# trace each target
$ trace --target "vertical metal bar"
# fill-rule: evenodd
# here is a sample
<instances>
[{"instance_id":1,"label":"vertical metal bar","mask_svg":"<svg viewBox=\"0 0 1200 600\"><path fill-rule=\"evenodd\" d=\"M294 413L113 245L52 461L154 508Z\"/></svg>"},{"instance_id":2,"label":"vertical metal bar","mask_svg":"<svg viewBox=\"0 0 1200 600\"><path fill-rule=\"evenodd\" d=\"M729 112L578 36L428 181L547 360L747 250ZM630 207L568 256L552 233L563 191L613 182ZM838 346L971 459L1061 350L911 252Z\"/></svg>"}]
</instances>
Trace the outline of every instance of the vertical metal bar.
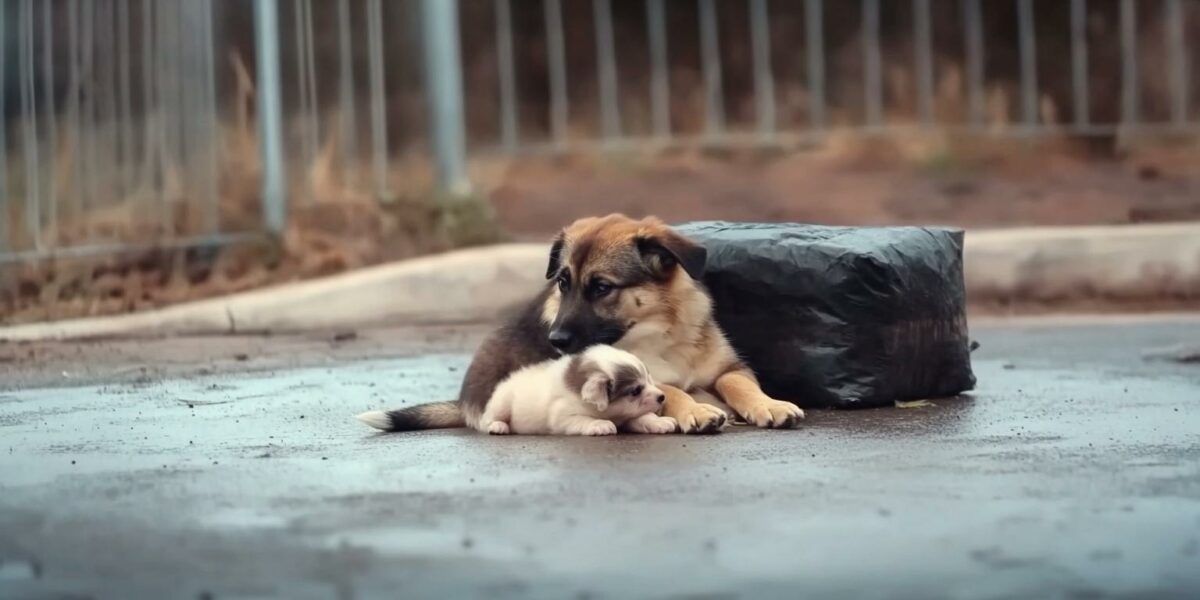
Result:
<instances>
[{"instance_id":1,"label":"vertical metal bar","mask_svg":"<svg viewBox=\"0 0 1200 600\"><path fill-rule=\"evenodd\" d=\"M931 11L930 0L913 0L914 22L914 29L918 102L918 113L921 123L926 126L932 125L934 120L934 71L932 45Z\"/></svg>"},{"instance_id":2,"label":"vertical metal bar","mask_svg":"<svg viewBox=\"0 0 1200 600\"><path fill-rule=\"evenodd\" d=\"M191 157L194 151L190 143L191 130L188 128L194 123L190 105L193 98L188 89L191 78L187 75L191 53L187 43L190 37L190 30L185 33L185 9L192 0L173 0L167 4L170 8L166 47L170 52L166 66L171 96L171 107L173 142L171 149L173 161L182 181L186 182ZM178 197L171 199L177 202L187 200L185 189L180 189Z\"/></svg>"},{"instance_id":3,"label":"vertical metal bar","mask_svg":"<svg viewBox=\"0 0 1200 600\"><path fill-rule=\"evenodd\" d=\"M263 167L263 217L268 231L277 235L282 233L286 225L286 197L282 137L282 116L279 51L278 15L276 0L255 0L255 38L258 69L258 88L259 136Z\"/></svg>"},{"instance_id":4,"label":"vertical metal bar","mask_svg":"<svg viewBox=\"0 0 1200 600\"><path fill-rule=\"evenodd\" d=\"M1183 125L1187 120L1188 91L1189 87L1187 63L1187 51L1184 33L1184 16L1181 0L1166 0L1165 15L1167 33L1166 40L1169 59L1169 65L1171 92L1171 120L1178 125Z\"/></svg>"},{"instance_id":5,"label":"vertical metal bar","mask_svg":"<svg viewBox=\"0 0 1200 600\"><path fill-rule=\"evenodd\" d=\"M215 46L213 0L204 0L204 10L203 29L200 43L201 57L203 68L205 116L207 152L205 156L207 164L207 200L209 204L208 217L208 231L213 234L220 234L220 172L219 168L222 130L219 123L215 67Z\"/></svg>"},{"instance_id":6,"label":"vertical metal bar","mask_svg":"<svg viewBox=\"0 0 1200 600\"><path fill-rule=\"evenodd\" d=\"M35 92L36 86L33 51L34 47L33 7L32 0L20 0L18 20L19 88L21 100L22 145L25 168L25 225L33 241L35 250L43 249L41 214L40 174L37 126L38 121Z\"/></svg>"},{"instance_id":7,"label":"vertical metal bar","mask_svg":"<svg viewBox=\"0 0 1200 600\"><path fill-rule=\"evenodd\" d=\"M1087 127L1090 119L1089 113L1088 56L1086 27L1087 9L1086 0L1071 0L1071 35L1072 57L1072 82L1075 126L1082 131Z\"/></svg>"},{"instance_id":8,"label":"vertical metal bar","mask_svg":"<svg viewBox=\"0 0 1200 600\"><path fill-rule=\"evenodd\" d=\"M178 28L177 43L177 61L171 66L178 99L176 118L179 130L180 171L183 183L180 200L198 213L202 214L202 207L199 202L204 196L203 187L205 183L197 165L201 141L198 95L194 88L200 78L196 68L197 53L195 47L198 26L195 9L199 0L181 0L176 9L178 13L172 23ZM194 234L191 219L183 223L185 231L177 233Z\"/></svg>"},{"instance_id":9,"label":"vertical metal bar","mask_svg":"<svg viewBox=\"0 0 1200 600\"><path fill-rule=\"evenodd\" d=\"M343 171L350 175L357 170L357 161L358 147L355 90L352 49L351 28L351 14L348 0L338 0L339 78L339 117L342 140Z\"/></svg>"},{"instance_id":10,"label":"vertical metal bar","mask_svg":"<svg viewBox=\"0 0 1200 600\"><path fill-rule=\"evenodd\" d=\"M513 37L511 17L511 0L495 0L494 5L495 9L500 105L501 143L505 150L511 152L515 150L518 143L518 122L516 92L516 79L513 52Z\"/></svg>"},{"instance_id":11,"label":"vertical metal bar","mask_svg":"<svg viewBox=\"0 0 1200 600\"><path fill-rule=\"evenodd\" d=\"M121 192L116 185L119 180L119 164L118 84L119 80L116 32L116 0L95 0L98 7L96 38L97 42L97 69L101 76L97 93L98 97L97 110L99 129L97 139L97 160L96 167L100 182L100 193L110 203L116 203L123 200Z\"/></svg>"},{"instance_id":12,"label":"vertical metal bar","mask_svg":"<svg viewBox=\"0 0 1200 600\"><path fill-rule=\"evenodd\" d=\"M10 248L10 208L9 204L7 167L8 163L7 144L7 118L0 118L0 252ZM0 43L0 82L7 82L7 43ZM0 1L0 32L7 32L7 2ZM0 116L7 114L6 98L7 94L0 93ZM0 34L0 38L7 37Z\"/></svg>"},{"instance_id":13,"label":"vertical metal bar","mask_svg":"<svg viewBox=\"0 0 1200 600\"><path fill-rule=\"evenodd\" d=\"M295 63L294 68L296 88L293 95L298 106L296 111L299 116L297 126L298 142L300 158L299 170L303 171L309 160L309 153L308 140L306 128L308 123L306 106L308 98L306 81L307 73L304 48L303 7L306 0L293 0L289 3L292 14L292 39L294 43L293 54ZM301 188L300 193L304 195L303 179L297 187Z\"/></svg>"},{"instance_id":14,"label":"vertical metal bar","mask_svg":"<svg viewBox=\"0 0 1200 600\"><path fill-rule=\"evenodd\" d=\"M128 0L112 0L108 8L106 26L107 50L111 55L107 58L110 87L108 91L109 113L107 162L109 167L108 179L116 195L123 202L128 200L128 195L133 186L130 180L130 153L128 149L132 136L130 90L131 72L130 51L129 16Z\"/></svg>"},{"instance_id":15,"label":"vertical metal bar","mask_svg":"<svg viewBox=\"0 0 1200 600\"><path fill-rule=\"evenodd\" d=\"M214 197L215 183L211 166L211 158L215 149L215 133L210 115L210 92L208 68L206 56L210 42L211 0L184 0L190 4L188 19L192 26L188 35L190 68L188 77L193 110L190 116L194 149L192 157L193 166L191 170L195 178L195 202L199 208L201 232L215 233L218 219L218 208Z\"/></svg>"},{"instance_id":16,"label":"vertical metal bar","mask_svg":"<svg viewBox=\"0 0 1200 600\"><path fill-rule=\"evenodd\" d=\"M119 102L118 119L120 131L118 160L120 161L119 170L120 187L127 191L132 189L132 167L135 163L133 149L133 124L131 78L131 44L129 0L118 0L117 11L117 39L119 59Z\"/></svg>"},{"instance_id":17,"label":"vertical metal bar","mask_svg":"<svg viewBox=\"0 0 1200 600\"><path fill-rule=\"evenodd\" d=\"M980 0L963 0L963 9L964 27L966 42L966 79L968 102L968 120L972 127L980 127L984 119L984 52L982 22Z\"/></svg>"},{"instance_id":18,"label":"vertical metal bar","mask_svg":"<svg viewBox=\"0 0 1200 600\"><path fill-rule=\"evenodd\" d=\"M550 124L551 136L557 145L563 146L567 143L568 113L568 104L565 51L560 0L544 0L544 12L546 27L550 91Z\"/></svg>"},{"instance_id":19,"label":"vertical metal bar","mask_svg":"<svg viewBox=\"0 0 1200 600\"><path fill-rule=\"evenodd\" d=\"M102 134L98 155L98 169L103 177L103 193L111 196L113 201L123 201L122 192L118 185L119 179L119 107L118 98L119 76L119 65L116 17L116 0L107 0L99 4L101 8L98 33L100 52L99 61L103 68L104 77L102 87L103 93L98 108L101 120Z\"/></svg>"},{"instance_id":20,"label":"vertical metal bar","mask_svg":"<svg viewBox=\"0 0 1200 600\"><path fill-rule=\"evenodd\" d=\"M192 82L191 66L192 50L188 45L192 37L192 30L189 15L192 0L175 0L166 2L168 7L165 49L169 49L167 64L168 82L170 93L170 114L172 133L175 138L173 148L175 169L182 185L175 191L178 196L169 199L185 205L191 198L195 183L192 155L192 142L194 119L192 104L194 97L190 89ZM186 228L188 221L172 221L172 234L193 233L188 230L180 230L180 224ZM173 210L166 213L168 218L174 214Z\"/></svg>"},{"instance_id":21,"label":"vertical metal bar","mask_svg":"<svg viewBox=\"0 0 1200 600\"><path fill-rule=\"evenodd\" d=\"M96 175L97 152L96 143L96 112L95 91L97 87L94 32L95 27L94 2L87 1L82 4L80 13L81 23L81 67L83 71L81 89L84 126L81 131L80 150L80 159L83 164L83 205L85 211L95 205Z\"/></svg>"},{"instance_id":22,"label":"vertical metal bar","mask_svg":"<svg viewBox=\"0 0 1200 600\"><path fill-rule=\"evenodd\" d=\"M701 50L705 85L706 107L706 134L711 137L721 136L724 128L723 86L720 59L718 24L714 0L699 0Z\"/></svg>"},{"instance_id":23,"label":"vertical metal bar","mask_svg":"<svg viewBox=\"0 0 1200 600\"><path fill-rule=\"evenodd\" d=\"M195 180L194 157L197 151L194 146L195 126L195 96L192 86L196 78L193 61L195 54L191 45L194 41L191 13L195 0L175 0L174 15L171 26L174 28L172 38L175 42L174 55L170 68L172 83L172 92L175 96L175 126L178 130L177 144L179 169L185 186L178 200L186 202L193 200Z\"/></svg>"},{"instance_id":24,"label":"vertical metal bar","mask_svg":"<svg viewBox=\"0 0 1200 600\"><path fill-rule=\"evenodd\" d=\"M612 23L610 0L593 0L593 12L594 16L600 98L600 105L603 134L608 141L621 137L620 111Z\"/></svg>"},{"instance_id":25,"label":"vertical metal bar","mask_svg":"<svg viewBox=\"0 0 1200 600\"><path fill-rule=\"evenodd\" d=\"M1018 0L1019 53L1020 57L1022 110L1025 126L1031 130L1038 124L1038 93L1036 55L1035 27L1032 0Z\"/></svg>"},{"instance_id":26,"label":"vertical metal bar","mask_svg":"<svg viewBox=\"0 0 1200 600\"><path fill-rule=\"evenodd\" d=\"M442 0L422 0L424 57L426 61L427 87L432 114L432 138L438 170L439 189L454 194L465 194L471 191L465 168L465 132L461 67L459 49L458 2L446 2Z\"/></svg>"},{"instance_id":27,"label":"vertical metal bar","mask_svg":"<svg viewBox=\"0 0 1200 600\"><path fill-rule=\"evenodd\" d=\"M379 199L386 202L390 199L387 168L388 163L386 114L385 110L384 61L382 43L382 17L381 0L367 0L369 83L371 98L372 155L376 194Z\"/></svg>"},{"instance_id":28,"label":"vertical metal bar","mask_svg":"<svg viewBox=\"0 0 1200 600\"><path fill-rule=\"evenodd\" d=\"M750 14L754 72L754 83L758 132L761 137L768 140L774 136L776 127L775 90L771 65L769 17L766 0L750 0Z\"/></svg>"},{"instance_id":29,"label":"vertical metal bar","mask_svg":"<svg viewBox=\"0 0 1200 600\"><path fill-rule=\"evenodd\" d=\"M171 0L154 0L156 5L155 12L156 21L153 28L155 39L155 94L157 102L155 120L155 169L153 173L156 182L155 191L156 206L159 212L161 230L160 234L166 236L173 230L174 221L170 212L166 193L168 172L174 166L171 154L174 129L172 119L174 115L173 95L170 89L170 58L174 44L174 38L169 35L172 11Z\"/></svg>"},{"instance_id":30,"label":"vertical metal bar","mask_svg":"<svg viewBox=\"0 0 1200 600\"><path fill-rule=\"evenodd\" d=\"M299 142L300 152L299 167L301 171L306 170L315 156L311 143L311 124L308 88L307 49L307 34L311 33L305 27L306 21L305 17L306 7L311 7L310 0L294 0L292 4L293 14L293 34L295 46L296 97L298 101L299 125ZM309 188L302 178L298 190L305 202L310 201Z\"/></svg>"},{"instance_id":31,"label":"vertical metal bar","mask_svg":"<svg viewBox=\"0 0 1200 600\"><path fill-rule=\"evenodd\" d=\"M57 195L57 185L58 173L56 173L58 145L58 130L54 91L54 54L53 33L54 2L43 2L42 57L43 109L46 126L46 157L45 176L47 187L46 197L48 201L47 206L48 233L51 237L49 244L57 244L59 209Z\"/></svg>"},{"instance_id":32,"label":"vertical metal bar","mask_svg":"<svg viewBox=\"0 0 1200 600\"><path fill-rule=\"evenodd\" d=\"M882 122L882 83L880 41L880 13L879 0L863 0L862 8L863 14L864 42L864 85L867 127L879 127Z\"/></svg>"},{"instance_id":33,"label":"vertical metal bar","mask_svg":"<svg viewBox=\"0 0 1200 600\"><path fill-rule=\"evenodd\" d=\"M811 126L818 131L825 129L825 67L823 29L823 0L805 0L807 75Z\"/></svg>"},{"instance_id":34,"label":"vertical metal bar","mask_svg":"<svg viewBox=\"0 0 1200 600\"><path fill-rule=\"evenodd\" d=\"M142 149L143 153L142 182L148 192L147 197L151 197L155 188L154 173L154 162L156 155L154 144L155 125L158 111L157 100L155 95L156 85L156 51L154 31L155 16L154 11L154 0L141 0L141 45L142 57L141 75L142 83L142 122L143 132Z\"/></svg>"},{"instance_id":35,"label":"vertical metal bar","mask_svg":"<svg viewBox=\"0 0 1200 600\"><path fill-rule=\"evenodd\" d=\"M104 163L109 151L105 144L106 136L105 112L108 87L107 70L108 64L105 43L109 39L105 36L106 26L112 23L106 18L107 6L103 0L88 0L84 7L85 21L83 33L85 49L89 57L84 66L89 86L84 90L85 104L91 108L84 113L88 123L88 141L87 159L88 181L87 193L96 205L104 205L114 200L106 186L108 175Z\"/></svg>"},{"instance_id":36,"label":"vertical metal bar","mask_svg":"<svg viewBox=\"0 0 1200 600\"><path fill-rule=\"evenodd\" d=\"M669 85L669 67L667 49L667 37L664 0L647 0L647 21L651 68L651 111L654 136L664 140L671 136Z\"/></svg>"},{"instance_id":37,"label":"vertical metal bar","mask_svg":"<svg viewBox=\"0 0 1200 600\"><path fill-rule=\"evenodd\" d=\"M1122 76L1121 80L1122 94L1122 102L1121 121L1123 125L1132 125L1137 122L1139 113L1137 85L1138 81L1136 45L1137 41L1136 26L1136 9L1133 0L1121 0L1120 9L1120 23L1122 62Z\"/></svg>"},{"instance_id":38,"label":"vertical metal bar","mask_svg":"<svg viewBox=\"0 0 1200 600\"><path fill-rule=\"evenodd\" d=\"M182 121L179 108L180 95L178 89L179 76L178 15L179 7L174 0L157 0L156 18L156 79L158 104L157 125L157 178L161 184L156 188L162 236L170 236L177 230L172 203L177 199L169 196L168 176L182 167L183 148L181 143L182 133L179 127Z\"/></svg>"},{"instance_id":39,"label":"vertical metal bar","mask_svg":"<svg viewBox=\"0 0 1200 600\"><path fill-rule=\"evenodd\" d=\"M79 40L80 18L79 0L68 0L68 32L67 37L69 65L69 77L67 110L68 132L66 140L70 147L73 172L71 177L72 187L72 216L79 219L83 206L83 177L84 169L80 96L83 85L81 71L81 52Z\"/></svg>"},{"instance_id":40,"label":"vertical metal bar","mask_svg":"<svg viewBox=\"0 0 1200 600\"><path fill-rule=\"evenodd\" d=\"M318 97L318 85L315 68L315 50L314 31L312 15L312 0L304 0L303 4L305 40L305 51L304 55L306 75L309 96L307 101L308 111L308 126L310 159L315 160L320 150L320 107Z\"/></svg>"}]
</instances>

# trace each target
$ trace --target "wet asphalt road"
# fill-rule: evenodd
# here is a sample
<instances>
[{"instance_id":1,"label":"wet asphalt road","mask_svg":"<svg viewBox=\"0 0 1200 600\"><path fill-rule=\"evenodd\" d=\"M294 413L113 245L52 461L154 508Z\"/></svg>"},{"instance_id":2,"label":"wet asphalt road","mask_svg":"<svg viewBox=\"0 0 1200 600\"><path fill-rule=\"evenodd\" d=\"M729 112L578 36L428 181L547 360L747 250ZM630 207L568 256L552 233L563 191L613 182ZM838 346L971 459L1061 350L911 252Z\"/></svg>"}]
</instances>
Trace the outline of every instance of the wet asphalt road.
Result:
<instances>
[{"instance_id":1,"label":"wet asphalt road","mask_svg":"<svg viewBox=\"0 0 1200 600\"><path fill-rule=\"evenodd\" d=\"M0 394L0 598L351 598L456 596L582 598L887 597L891 598L1200 597L1200 365L1144 359L1144 351L1200 341L1200 318L1157 322L1050 326L1045 323L975 327L978 388L969 398L936 401L931 407L847 412L815 411L796 432L732 429L718 436L626 436L597 439L489 437L454 431L374 435L350 417L360 409L453 396L468 356L460 353L360 360L321 367L238 374L209 373L99 386L23 389Z\"/></svg>"}]
</instances>

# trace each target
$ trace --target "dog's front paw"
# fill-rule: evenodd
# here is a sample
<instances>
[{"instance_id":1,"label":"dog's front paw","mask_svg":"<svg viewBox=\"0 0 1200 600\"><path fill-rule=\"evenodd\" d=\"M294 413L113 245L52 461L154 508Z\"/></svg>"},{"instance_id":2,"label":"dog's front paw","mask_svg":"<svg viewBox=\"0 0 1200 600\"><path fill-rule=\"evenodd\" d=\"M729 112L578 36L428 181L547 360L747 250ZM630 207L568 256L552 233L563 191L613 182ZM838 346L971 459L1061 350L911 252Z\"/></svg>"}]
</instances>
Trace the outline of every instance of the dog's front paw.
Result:
<instances>
[{"instance_id":1,"label":"dog's front paw","mask_svg":"<svg viewBox=\"0 0 1200 600\"><path fill-rule=\"evenodd\" d=\"M678 422L674 418L649 414L633 420L628 427L629 431L636 433L653 434L666 434L675 433L679 428Z\"/></svg>"},{"instance_id":2,"label":"dog's front paw","mask_svg":"<svg viewBox=\"0 0 1200 600\"><path fill-rule=\"evenodd\" d=\"M742 418L749 424L763 428L793 428L805 417L803 410L794 404L765 397L754 403Z\"/></svg>"},{"instance_id":3,"label":"dog's front paw","mask_svg":"<svg viewBox=\"0 0 1200 600\"><path fill-rule=\"evenodd\" d=\"M615 435L617 432L617 427L613 422L606 420L596 420L586 426L583 430L583 435L594 436L602 436Z\"/></svg>"},{"instance_id":4,"label":"dog's front paw","mask_svg":"<svg viewBox=\"0 0 1200 600\"><path fill-rule=\"evenodd\" d=\"M510 428L508 424L502 421L494 421L488 425L487 433L494 435L506 435L510 433Z\"/></svg>"},{"instance_id":5,"label":"dog's front paw","mask_svg":"<svg viewBox=\"0 0 1200 600\"><path fill-rule=\"evenodd\" d=\"M700 403L694 403L675 416L681 431L686 434L700 434L717 433L723 428L727 421L727 414L719 408L708 404Z\"/></svg>"}]
</instances>

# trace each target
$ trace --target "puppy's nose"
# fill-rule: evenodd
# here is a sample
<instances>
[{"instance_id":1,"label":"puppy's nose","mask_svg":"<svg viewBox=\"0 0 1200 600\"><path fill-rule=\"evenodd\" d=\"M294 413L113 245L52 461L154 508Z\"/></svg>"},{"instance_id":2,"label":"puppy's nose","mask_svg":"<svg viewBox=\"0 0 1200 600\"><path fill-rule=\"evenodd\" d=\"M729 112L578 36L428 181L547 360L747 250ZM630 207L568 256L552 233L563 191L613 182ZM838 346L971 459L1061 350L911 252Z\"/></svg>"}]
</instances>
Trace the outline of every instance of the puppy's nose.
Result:
<instances>
[{"instance_id":1,"label":"puppy's nose","mask_svg":"<svg viewBox=\"0 0 1200 600\"><path fill-rule=\"evenodd\" d=\"M659 394L656 399L659 404L663 404L665 401L665 395L663 394Z\"/></svg>"},{"instance_id":2,"label":"puppy's nose","mask_svg":"<svg viewBox=\"0 0 1200 600\"><path fill-rule=\"evenodd\" d=\"M550 332L548 339L549 343L558 350L564 350L571 346L573 336L567 331L560 329L555 329Z\"/></svg>"}]
</instances>

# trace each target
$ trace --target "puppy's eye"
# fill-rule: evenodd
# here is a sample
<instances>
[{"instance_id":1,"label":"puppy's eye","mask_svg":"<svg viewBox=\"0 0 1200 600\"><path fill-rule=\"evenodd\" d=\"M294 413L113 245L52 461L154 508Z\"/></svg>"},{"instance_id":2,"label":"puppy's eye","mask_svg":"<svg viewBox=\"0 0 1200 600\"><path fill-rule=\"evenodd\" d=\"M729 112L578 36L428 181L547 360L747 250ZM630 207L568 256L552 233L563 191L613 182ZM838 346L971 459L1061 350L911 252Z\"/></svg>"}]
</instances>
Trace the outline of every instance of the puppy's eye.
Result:
<instances>
[{"instance_id":1,"label":"puppy's eye","mask_svg":"<svg viewBox=\"0 0 1200 600\"><path fill-rule=\"evenodd\" d=\"M601 298L609 294L613 290L613 286L608 282L601 280L592 281L590 288L590 295L594 298Z\"/></svg>"},{"instance_id":2,"label":"puppy's eye","mask_svg":"<svg viewBox=\"0 0 1200 600\"><path fill-rule=\"evenodd\" d=\"M643 390L643 386L638 385L640 386L636 386L629 391L629 396L639 396Z\"/></svg>"},{"instance_id":3,"label":"puppy's eye","mask_svg":"<svg viewBox=\"0 0 1200 600\"><path fill-rule=\"evenodd\" d=\"M564 274L559 276L557 280L557 284L560 291L566 293L570 288L570 281L569 276Z\"/></svg>"}]
</instances>

